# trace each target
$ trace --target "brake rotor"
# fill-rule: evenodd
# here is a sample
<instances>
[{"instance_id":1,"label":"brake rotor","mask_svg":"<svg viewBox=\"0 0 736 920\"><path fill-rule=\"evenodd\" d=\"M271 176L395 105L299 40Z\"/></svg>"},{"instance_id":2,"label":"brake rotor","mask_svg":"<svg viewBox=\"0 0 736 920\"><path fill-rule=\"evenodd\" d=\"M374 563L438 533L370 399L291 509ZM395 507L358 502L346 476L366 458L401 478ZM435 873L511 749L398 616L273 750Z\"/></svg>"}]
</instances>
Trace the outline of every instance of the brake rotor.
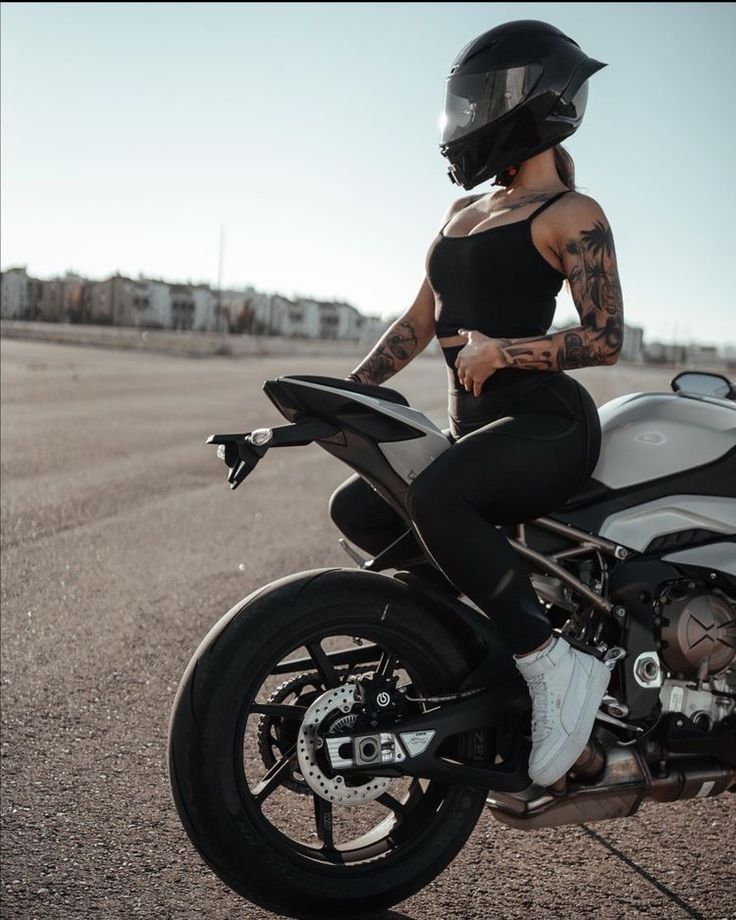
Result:
<instances>
[{"instance_id":1,"label":"brake rotor","mask_svg":"<svg viewBox=\"0 0 736 920\"><path fill-rule=\"evenodd\" d=\"M351 712L356 705L356 689L354 684L346 684L328 691L317 698L308 709L299 729L297 741L297 756L302 776L313 792L329 802L345 805L361 805L377 799L394 783L394 777L370 777L367 782L348 785L344 776L328 776L320 765L318 751L324 743L318 731L326 719L332 720L330 727L333 733L340 733L351 730L359 714ZM354 783L355 779L351 777L349 782Z\"/></svg>"}]
</instances>

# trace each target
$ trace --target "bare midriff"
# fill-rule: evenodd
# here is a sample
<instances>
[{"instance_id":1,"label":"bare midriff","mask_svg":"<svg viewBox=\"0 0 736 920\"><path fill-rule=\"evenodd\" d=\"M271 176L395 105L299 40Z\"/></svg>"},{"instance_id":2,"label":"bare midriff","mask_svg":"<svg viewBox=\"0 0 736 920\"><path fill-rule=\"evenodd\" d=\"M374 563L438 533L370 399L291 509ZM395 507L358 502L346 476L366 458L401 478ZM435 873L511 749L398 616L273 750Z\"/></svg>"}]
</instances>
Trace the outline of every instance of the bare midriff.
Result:
<instances>
[{"instance_id":1,"label":"bare midriff","mask_svg":"<svg viewBox=\"0 0 736 920\"><path fill-rule=\"evenodd\" d=\"M437 340L441 347L448 347L467 344L468 340L466 336L456 335L458 336L453 336L438 338Z\"/></svg>"}]
</instances>

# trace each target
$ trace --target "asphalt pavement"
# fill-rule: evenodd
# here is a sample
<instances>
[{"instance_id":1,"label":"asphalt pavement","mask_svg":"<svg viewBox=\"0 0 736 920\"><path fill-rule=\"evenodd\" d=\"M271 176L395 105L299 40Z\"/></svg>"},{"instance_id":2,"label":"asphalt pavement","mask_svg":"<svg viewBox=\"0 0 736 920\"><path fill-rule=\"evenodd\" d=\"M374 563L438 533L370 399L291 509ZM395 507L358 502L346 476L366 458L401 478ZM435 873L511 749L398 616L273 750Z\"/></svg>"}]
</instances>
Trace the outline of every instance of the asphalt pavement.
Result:
<instances>
[{"instance_id":1,"label":"asphalt pavement","mask_svg":"<svg viewBox=\"0 0 736 920\"><path fill-rule=\"evenodd\" d=\"M205 436L215 431L242 431L284 421L261 391L262 381L288 372L344 376L356 365L355 357L190 358L2 339L2 739L0 765L2 800L1 917L76 920L143 917L265 920L274 916L235 895L200 861L178 820L166 775L166 734L174 694L188 660L210 626L242 596L282 575L324 566L350 565L326 509L331 491L352 472L315 445L272 452L239 490L232 494ZM666 805L645 804L633 818L529 833L509 829L485 814L460 856L430 887L385 914L386 920L603 917L736 918L734 866L735 795ZM389 382L439 425L446 426L446 373L440 357L422 355ZM667 389L672 371L618 366L575 371L599 404L625 392Z\"/></svg>"}]
</instances>

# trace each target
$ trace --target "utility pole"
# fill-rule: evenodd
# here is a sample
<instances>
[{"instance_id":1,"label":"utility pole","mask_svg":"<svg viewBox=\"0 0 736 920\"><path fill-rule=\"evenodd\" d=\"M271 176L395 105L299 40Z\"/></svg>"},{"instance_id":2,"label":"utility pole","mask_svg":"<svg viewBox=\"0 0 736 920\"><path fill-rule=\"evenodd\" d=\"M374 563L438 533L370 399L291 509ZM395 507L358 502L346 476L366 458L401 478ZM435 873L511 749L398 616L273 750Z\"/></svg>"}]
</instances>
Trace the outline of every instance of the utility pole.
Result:
<instances>
[{"instance_id":1,"label":"utility pole","mask_svg":"<svg viewBox=\"0 0 736 920\"><path fill-rule=\"evenodd\" d=\"M218 331L225 331L220 328L222 324L222 286L223 266L224 254L225 228L224 224L221 224L220 231L219 260L217 289L216 310Z\"/></svg>"}]
</instances>

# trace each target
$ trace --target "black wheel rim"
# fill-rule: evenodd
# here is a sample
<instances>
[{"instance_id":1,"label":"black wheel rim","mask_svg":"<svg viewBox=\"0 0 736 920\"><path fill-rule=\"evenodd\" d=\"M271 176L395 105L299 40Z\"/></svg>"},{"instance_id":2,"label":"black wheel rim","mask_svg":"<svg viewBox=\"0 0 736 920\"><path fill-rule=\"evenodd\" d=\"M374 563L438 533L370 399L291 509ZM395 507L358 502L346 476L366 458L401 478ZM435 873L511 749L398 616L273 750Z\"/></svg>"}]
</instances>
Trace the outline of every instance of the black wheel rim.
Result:
<instances>
[{"instance_id":1,"label":"black wheel rim","mask_svg":"<svg viewBox=\"0 0 736 920\"><path fill-rule=\"evenodd\" d=\"M308 673L313 685L321 684L321 692L339 686L362 668L399 676L399 686L408 684L422 695L438 689L429 685L431 664L413 661L399 645L409 646L407 639L373 623L350 627L350 636L346 635L344 625L302 633L286 644L250 684L240 714L235 751L236 769L243 806L274 847L325 868L368 865L379 859L396 858L419 846L441 819L456 787L410 777L401 778L367 806L334 805L312 792L297 769L296 744L284 744L269 767L248 746L250 730L265 716L281 726L289 722L299 725L308 706L298 703L266 703L276 679L281 683L290 674ZM334 655L336 642L339 649L355 656L353 663L344 663ZM284 729L283 738L294 738L294 729ZM303 668L306 660L312 668Z\"/></svg>"}]
</instances>

